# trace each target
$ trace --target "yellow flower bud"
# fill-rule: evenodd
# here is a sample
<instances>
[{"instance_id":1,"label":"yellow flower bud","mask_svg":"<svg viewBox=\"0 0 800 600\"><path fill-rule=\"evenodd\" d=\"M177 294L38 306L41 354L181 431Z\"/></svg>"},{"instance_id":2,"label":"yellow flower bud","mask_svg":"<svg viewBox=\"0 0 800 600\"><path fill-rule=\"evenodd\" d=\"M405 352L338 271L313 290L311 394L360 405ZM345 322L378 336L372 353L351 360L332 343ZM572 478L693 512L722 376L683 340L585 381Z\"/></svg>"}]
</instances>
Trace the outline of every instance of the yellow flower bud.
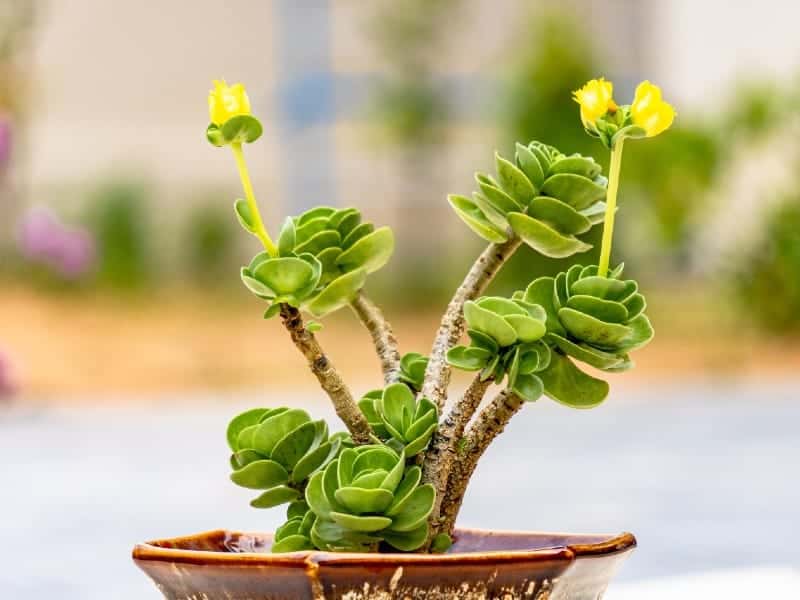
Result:
<instances>
[{"instance_id":1,"label":"yellow flower bud","mask_svg":"<svg viewBox=\"0 0 800 600\"><path fill-rule=\"evenodd\" d=\"M670 127L673 122L675 115L674 107L663 101L660 88L648 81L642 81L637 88L634 100L631 106L631 117L634 124L643 128L646 132L647 137L652 137L661 133Z\"/></svg>"},{"instance_id":2,"label":"yellow flower bud","mask_svg":"<svg viewBox=\"0 0 800 600\"><path fill-rule=\"evenodd\" d=\"M613 91L613 83L600 78L589 81L580 89L573 92L573 98L580 106L580 114L584 127L589 128L593 127L598 118L605 116L608 112L616 112L617 106L612 97Z\"/></svg>"},{"instance_id":3,"label":"yellow flower bud","mask_svg":"<svg viewBox=\"0 0 800 600\"><path fill-rule=\"evenodd\" d=\"M208 101L210 118L211 122L218 126L222 125L231 118L240 115L249 115L251 112L249 99L244 87L240 82L229 87L224 80L214 80L214 89L210 91Z\"/></svg>"}]
</instances>

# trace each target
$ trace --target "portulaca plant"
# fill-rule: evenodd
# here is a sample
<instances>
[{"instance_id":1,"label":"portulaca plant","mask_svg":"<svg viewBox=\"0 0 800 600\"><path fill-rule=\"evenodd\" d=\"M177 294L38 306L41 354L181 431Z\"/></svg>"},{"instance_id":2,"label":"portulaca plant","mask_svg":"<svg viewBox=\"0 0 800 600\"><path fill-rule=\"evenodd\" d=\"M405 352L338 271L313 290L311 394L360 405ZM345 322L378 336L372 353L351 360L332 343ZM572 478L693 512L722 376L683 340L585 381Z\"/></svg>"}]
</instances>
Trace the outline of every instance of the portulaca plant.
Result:
<instances>
[{"instance_id":1,"label":"portulaca plant","mask_svg":"<svg viewBox=\"0 0 800 600\"><path fill-rule=\"evenodd\" d=\"M254 408L233 418L227 429L232 482L258 492L250 504L258 509L287 505L287 521L276 531L272 551L447 551L469 479L488 446L524 405L546 397L573 409L596 408L609 394L609 384L584 368L615 374L633 367L630 353L651 341L653 332L637 282L624 277L622 264L612 268L610 262L623 144L628 139L653 137L670 127L675 110L662 100L660 89L647 81L639 85L631 105L616 105L611 82L593 79L574 94L585 130L612 152L608 178L595 160L536 141L516 145L514 157L495 156L495 175L476 173L474 193L448 197L453 210L473 232L488 242L450 301L429 354L401 353L392 328L364 290L369 275L386 265L394 250L393 230L364 221L358 209L322 206L286 218L273 240L258 208L242 148L262 136L262 125L252 114L244 86L217 82L209 97L208 141L233 152L245 195L233 204L241 226L260 241L264 249L240 270L243 283L265 306L264 318L279 317L347 429L332 435L326 422L313 419L306 411L290 407ZM382 369L384 386L356 399L315 336L322 317L349 306L370 335ZM524 243L548 258L567 259L592 247L581 237L602 222L603 233L598 266L567 265L557 277L531 277L530 284L508 297L481 295L506 260ZM444 412L452 368L476 373L465 392ZM481 411L479 406L491 387L499 390Z\"/></svg>"}]
</instances>

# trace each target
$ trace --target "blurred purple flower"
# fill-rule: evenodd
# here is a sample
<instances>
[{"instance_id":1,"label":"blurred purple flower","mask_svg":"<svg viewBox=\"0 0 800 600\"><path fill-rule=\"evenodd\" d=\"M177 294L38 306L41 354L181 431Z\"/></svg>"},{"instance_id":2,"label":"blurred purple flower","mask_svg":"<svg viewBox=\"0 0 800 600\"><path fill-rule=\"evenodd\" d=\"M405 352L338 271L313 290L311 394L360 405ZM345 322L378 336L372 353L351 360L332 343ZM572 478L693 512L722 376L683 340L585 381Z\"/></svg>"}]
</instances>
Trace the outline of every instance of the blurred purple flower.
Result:
<instances>
[{"instance_id":1,"label":"blurred purple flower","mask_svg":"<svg viewBox=\"0 0 800 600\"><path fill-rule=\"evenodd\" d=\"M4 167L8 162L11 156L13 142L12 125L10 118L6 115L0 115L0 168Z\"/></svg>"},{"instance_id":2,"label":"blurred purple flower","mask_svg":"<svg viewBox=\"0 0 800 600\"><path fill-rule=\"evenodd\" d=\"M10 363L6 355L0 351L0 400L7 399L15 393L17 389L17 385L13 375Z\"/></svg>"},{"instance_id":3,"label":"blurred purple flower","mask_svg":"<svg viewBox=\"0 0 800 600\"><path fill-rule=\"evenodd\" d=\"M64 225L52 211L42 207L34 207L23 217L18 229L18 239L20 252L29 260L47 265L54 269L63 277L69 279L76 279L90 270L94 264L96 255L94 240L86 229L71 228Z\"/></svg>"}]
</instances>

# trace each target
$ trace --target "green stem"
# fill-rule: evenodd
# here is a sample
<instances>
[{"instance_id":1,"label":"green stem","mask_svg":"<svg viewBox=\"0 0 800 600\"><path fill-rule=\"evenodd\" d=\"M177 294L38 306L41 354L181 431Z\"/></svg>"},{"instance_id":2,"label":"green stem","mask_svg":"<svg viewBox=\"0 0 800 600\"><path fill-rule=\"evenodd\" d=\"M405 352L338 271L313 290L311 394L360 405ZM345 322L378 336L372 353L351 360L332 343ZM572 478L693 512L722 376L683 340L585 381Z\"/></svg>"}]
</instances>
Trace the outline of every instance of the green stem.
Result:
<instances>
[{"instance_id":1,"label":"green stem","mask_svg":"<svg viewBox=\"0 0 800 600\"><path fill-rule=\"evenodd\" d=\"M602 277L606 277L609 268L614 226L622 156L624 138L617 141L611 152L611 155L607 193L607 198L601 249L598 267L598 276Z\"/></svg>"},{"instance_id":2,"label":"green stem","mask_svg":"<svg viewBox=\"0 0 800 600\"><path fill-rule=\"evenodd\" d=\"M231 144L231 146L235 159L249 209L255 234L259 239L270 256L275 257L278 255L277 249L265 228L256 202L248 169L240 142Z\"/></svg>"}]
</instances>

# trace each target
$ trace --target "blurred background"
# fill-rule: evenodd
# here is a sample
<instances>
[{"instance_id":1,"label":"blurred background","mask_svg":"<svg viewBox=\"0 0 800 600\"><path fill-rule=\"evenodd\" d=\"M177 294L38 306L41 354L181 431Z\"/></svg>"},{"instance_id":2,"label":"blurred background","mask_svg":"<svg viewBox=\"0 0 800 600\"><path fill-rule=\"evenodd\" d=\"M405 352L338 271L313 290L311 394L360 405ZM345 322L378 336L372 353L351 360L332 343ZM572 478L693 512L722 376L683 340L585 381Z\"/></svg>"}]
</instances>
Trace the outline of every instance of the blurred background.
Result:
<instances>
[{"instance_id":1,"label":"blurred background","mask_svg":"<svg viewBox=\"0 0 800 600\"><path fill-rule=\"evenodd\" d=\"M730 568L788 568L800 566L797 466L800 461L800 168L800 45L795 32L800 6L788 1L669 0L372 0L241 0L229 6L207 1L0 0L0 448L4 490L0 495L0 535L18 542L0 552L0 582L16 597L108 598L87 576L96 560L116 598L157 598L126 556L133 542L217 527L271 529L282 515L249 509L245 494L227 482L223 429L228 418L250 405L298 404L326 416L331 410L277 322L260 319L264 307L239 284L238 269L259 247L239 229L231 207L240 189L231 154L204 141L210 80L244 81L266 135L246 149L260 202L273 232L284 217L318 204L359 207L369 219L396 229L397 255L367 286L392 320L404 351L427 352L443 307L483 244L448 209L446 193L470 193L474 170L491 170L494 149L509 156L515 142L536 139L608 162L606 150L583 132L570 92L597 75L614 81L616 99L626 103L642 78L658 83L679 111L675 126L662 137L626 146L614 253L646 291L657 338L637 355L637 369L612 379L612 395L602 408L578 414L543 400L518 417L479 470L463 513L465 522L482 527L636 532L642 547L621 576L629 581ZM379 385L378 366L366 333L343 311L327 320L319 338L357 393ZM504 294L562 266L521 250L491 288ZM29 555L44 541L66 552L55 565ZM526 508L524 514L508 515L496 509L498 488Z\"/></svg>"}]
</instances>

